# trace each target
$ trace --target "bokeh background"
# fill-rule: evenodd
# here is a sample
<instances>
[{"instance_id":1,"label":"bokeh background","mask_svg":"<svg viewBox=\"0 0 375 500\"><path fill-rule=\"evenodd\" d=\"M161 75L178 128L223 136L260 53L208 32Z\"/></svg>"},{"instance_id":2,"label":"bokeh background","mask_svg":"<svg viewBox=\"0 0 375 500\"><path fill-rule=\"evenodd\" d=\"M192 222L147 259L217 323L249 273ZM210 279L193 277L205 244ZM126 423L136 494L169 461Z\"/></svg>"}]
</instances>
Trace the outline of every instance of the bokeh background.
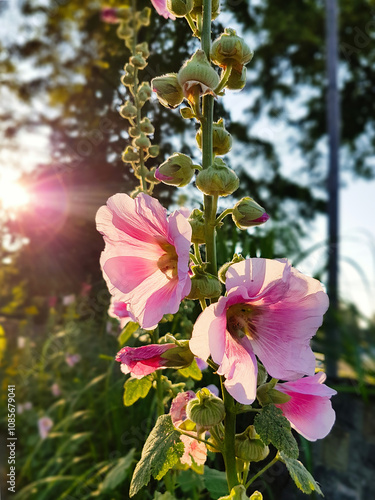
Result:
<instances>
[{"instance_id":1,"label":"bokeh background","mask_svg":"<svg viewBox=\"0 0 375 500\"><path fill-rule=\"evenodd\" d=\"M117 113L126 96L119 79L129 54L114 27L99 20L102 6L122 6L114 1L72 0L0 0L0 369L2 384L2 409L6 409L7 384L16 384L17 410L17 495L18 499L128 499L129 479L156 414L153 392L133 406L123 407L123 377L113 359L118 349L119 324L107 316L109 297L99 269L99 256L104 244L94 225L95 212L114 192L131 192L136 181L120 157L128 142L127 123ZM217 117L223 116L235 143L226 159L242 180L236 197L253 196L272 218L264 226L241 232L227 220L218 241L219 261L224 264L239 248L244 256L288 257L295 267L327 284L327 266L332 247L327 237L327 183L328 169L325 1L315 0L226 0L214 29L214 37L225 27L235 27L255 52L243 93L229 93L217 107ZM300 438L301 458L319 480L328 500L372 499L375 447L374 405L375 267L374 189L375 161L375 2L371 0L339 0L338 73L340 104L340 206L338 307L332 310L313 344L322 362L327 353L333 361L328 384L339 390L334 402L338 418L332 433L324 442L313 445ZM143 75L146 80L176 70L197 46L183 20L167 21L153 12L151 26L140 33L152 48L149 64ZM195 124L182 120L178 111L165 110L153 98L146 108L155 126L155 139L162 151L151 167L178 150L200 161L195 142ZM188 470L177 473L177 498L218 498L220 479L208 471L202 477ZM258 486L267 500L301 498L282 467L262 478ZM169 210L181 205L194 208L202 201L193 185L176 191L159 184L154 193ZM189 302L168 328L173 333L190 330L199 311ZM1 412L1 494L6 495L6 412ZM164 498L164 482L152 484L136 498ZM215 381L206 370L199 385ZM193 387L195 381L180 374L176 378ZM231 206L232 198L221 201L221 209ZM211 457L213 468L220 468L220 461Z\"/></svg>"}]
</instances>

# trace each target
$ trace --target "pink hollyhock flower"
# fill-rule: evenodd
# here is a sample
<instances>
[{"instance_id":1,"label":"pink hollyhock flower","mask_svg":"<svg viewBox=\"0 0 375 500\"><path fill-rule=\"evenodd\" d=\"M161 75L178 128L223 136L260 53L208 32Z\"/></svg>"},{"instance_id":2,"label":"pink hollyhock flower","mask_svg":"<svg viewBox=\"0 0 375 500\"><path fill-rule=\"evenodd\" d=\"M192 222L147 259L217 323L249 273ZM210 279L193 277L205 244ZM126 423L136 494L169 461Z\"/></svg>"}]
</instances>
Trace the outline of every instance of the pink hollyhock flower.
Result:
<instances>
[{"instance_id":1,"label":"pink hollyhock flower","mask_svg":"<svg viewBox=\"0 0 375 500\"><path fill-rule=\"evenodd\" d=\"M180 460L182 464L192 465L192 458L197 465L202 465L205 463L207 456L207 452L206 445L202 442L198 441L192 437L185 435L181 435L180 438L184 445L184 453ZM181 427L184 423L188 421L186 413L186 407L188 402L192 399L196 398L196 394L190 390L186 392L179 393L172 402L170 410L171 419L174 426L177 428ZM188 433L192 435L197 433L192 431ZM190 421L191 424L194 424Z\"/></svg>"},{"instance_id":2,"label":"pink hollyhock flower","mask_svg":"<svg viewBox=\"0 0 375 500\"><path fill-rule=\"evenodd\" d=\"M154 372L155 370L165 368L169 360L162 357L162 354L169 350L169 349L176 348L176 344L152 344L135 348L126 346L117 353L116 360L121 363L121 371L125 374L131 373L132 376L139 379Z\"/></svg>"},{"instance_id":3,"label":"pink hollyhock flower","mask_svg":"<svg viewBox=\"0 0 375 500\"><path fill-rule=\"evenodd\" d=\"M56 305L57 301L57 297L55 296L50 296L48 300L48 305L50 308L54 308Z\"/></svg>"},{"instance_id":4,"label":"pink hollyhock flower","mask_svg":"<svg viewBox=\"0 0 375 500\"><path fill-rule=\"evenodd\" d=\"M60 387L58 383L53 383L51 387L51 391L53 395L53 396L57 397L61 395L61 391Z\"/></svg>"},{"instance_id":5,"label":"pink hollyhock flower","mask_svg":"<svg viewBox=\"0 0 375 500\"><path fill-rule=\"evenodd\" d=\"M191 227L185 216L177 210L167 218L166 211L156 199L142 193L134 199L125 194L116 194L107 200L107 206L100 207L96 218L98 231L103 234L106 245L101 257L101 267L110 292L117 301L126 303L131 317L145 329L154 329L165 313L177 313L181 300L189 294L191 287L191 281L189 275L189 253L191 242Z\"/></svg>"},{"instance_id":6,"label":"pink hollyhock flower","mask_svg":"<svg viewBox=\"0 0 375 500\"><path fill-rule=\"evenodd\" d=\"M272 377L285 380L294 380L306 375L315 374L315 357L309 345L310 340L322 323L322 317L328 307L328 298L319 281L301 274L286 261L253 258L231 265L226 274L227 296L223 297L203 311L196 321L190 343L190 349L198 357L206 359L211 355L214 362L219 365L218 374L226 376L225 386L229 393L241 404L252 404L256 395L257 368L256 355L261 360L267 371Z\"/></svg>"},{"instance_id":7,"label":"pink hollyhock flower","mask_svg":"<svg viewBox=\"0 0 375 500\"><path fill-rule=\"evenodd\" d=\"M110 7L103 7L101 10L101 21L112 24L117 24L120 20L118 16L118 9Z\"/></svg>"},{"instance_id":8,"label":"pink hollyhock flower","mask_svg":"<svg viewBox=\"0 0 375 500\"><path fill-rule=\"evenodd\" d=\"M126 303L117 301L112 296L110 306L108 310L108 314L109 316L120 320L120 324L121 328L124 328L127 323L132 319L128 310L128 307Z\"/></svg>"},{"instance_id":9,"label":"pink hollyhock flower","mask_svg":"<svg viewBox=\"0 0 375 500\"><path fill-rule=\"evenodd\" d=\"M282 410L283 414L290 422L292 427L305 438L310 441L315 441L323 438L330 432L335 420L335 412L329 399L338 393L324 384L327 376L321 372L312 376L306 377L292 382L278 383L275 385L275 389L285 394L289 395L291 399L285 403L274 405Z\"/></svg>"},{"instance_id":10,"label":"pink hollyhock flower","mask_svg":"<svg viewBox=\"0 0 375 500\"><path fill-rule=\"evenodd\" d=\"M175 16L170 13L167 8L166 4L166 0L151 0L151 2L157 13L167 19L169 18L173 20L175 20Z\"/></svg>"},{"instance_id":11,"label":"pink hollyhock flower","mask_svg":"<svg viewBox=\"0 0 375 500\"><path fill-rule=\"evenodd\" d=\"M43 417L38 420L38 426L39 434L42 440L46 439L50 431L53 426L53 421L48 417Z\"/></svg>"}]
</instances>

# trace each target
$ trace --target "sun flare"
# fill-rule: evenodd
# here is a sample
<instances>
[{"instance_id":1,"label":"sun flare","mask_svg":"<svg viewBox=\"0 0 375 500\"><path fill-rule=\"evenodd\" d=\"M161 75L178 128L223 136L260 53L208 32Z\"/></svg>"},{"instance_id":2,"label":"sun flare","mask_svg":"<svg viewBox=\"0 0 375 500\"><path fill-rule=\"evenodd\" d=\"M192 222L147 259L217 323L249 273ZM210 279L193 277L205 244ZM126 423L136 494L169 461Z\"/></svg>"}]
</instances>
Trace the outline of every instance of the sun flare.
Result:
<instances>
[{"instance_id":1,"label":"sun flare","mask_svg":"<svg viewBox=\"0 0 375 500\"><path fill-rule=\"evenodd\" d=\"M27 191L22 185L17 182L13 180L5 179L0 179L0 204L5 210L18 209L24 207L29 203L30 199L29 193Z\"/></svg>"}]
</instances>

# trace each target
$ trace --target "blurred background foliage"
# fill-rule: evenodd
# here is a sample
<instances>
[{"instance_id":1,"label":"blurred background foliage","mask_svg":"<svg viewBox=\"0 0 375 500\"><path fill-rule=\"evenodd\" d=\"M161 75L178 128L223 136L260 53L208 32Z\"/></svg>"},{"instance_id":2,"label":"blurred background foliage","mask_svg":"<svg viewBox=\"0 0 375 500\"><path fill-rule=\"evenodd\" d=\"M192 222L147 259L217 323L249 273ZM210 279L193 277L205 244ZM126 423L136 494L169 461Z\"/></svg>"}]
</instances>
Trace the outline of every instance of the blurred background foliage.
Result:
<instances>
[{"instance_id":1,"label":"blurred background foliage","mask_svg":"<svg viewBox=\"0 0 375 500\"><path fill-rule=\"evenodd\" d=\"M17 426L27 438L20 446L19 498L72 498L84 487L78 498L126 499L130 472L154 417L151 400L127 409L122 404L123 378L112 361L119 344L108 332L119 333L115 324L107 322L108 297L98 264L103 242L94 225L95 212L114 192L131 192L135 183L131 172L121 161L121 154L128 143L127 124L117 113L126 96L120 78L129 53L115 33L115 28L100 21L101 2L90 0L22 0L15 23L18 36L0 37L0 69L3 101L0 113L0 136L3 158L17 150L23 161L22 181L32 193L33 205L13 218L1 211L0 330L1 372L4 388L17 375L19 384L18 403L32 402L33 407L17 416ZM297 266L307 255L302 243L307 241L316 215L326 213L326 162L324 1L316 0L229 0L222 4L223 15L219 19L224 25L229 12L237 30L257 48L249 69L247 86L241 95L242 114L228 98L216 107L216 118L223 117L236 145L226 159L239 174L242 184L235 197L252 195L272 217L264 227L242 232L226 219L218 240L219 264L229 260L240 248L244 256L287 257ZM341 147L342 168L355 177L373 178L375 173L373 161L375 107L372 90L375 84L374 0L340 1ZM359 391L368 398L375 371L373 349L375 321L364 318L352 304L342 304L337 319L341 337L340 363L344 363L341 373L358 381L348 383L347 390ZM197 45L183 21L169 22L153 12L151 26L141 32L152 48L148 66L142 76L147 80L170 71L176 71ZM148 164L152 167L177 150L200 160L194 142L195 124L181 118L178 111L165 110L154 98L146 107L155 127L155 143L161 144L160 156ZM255 133L254 125L265 119L293 126L295 134L284 150L298 152L303 162L295 168L275 144L273 135ZM178 192L159 184L154 193L166 207L194 206L202 200L192 187ZM180 493L194 500L212 478L192 476L190 469L180 474ZM36 158L28 150L27 134L43 137L43 160L28 166L26 160ZM46 415L55 422L48 440L43 440L36 434L37 419ZM137 422L147 422L130 447L127 441ZM324 327L318 335L315 348L324 353ZM66 355L80 354L83 358L74 366L68 366ZM324 279L327 262L323 258L315 277ZM186 321L191 321L198 312L181 312ZM62 394L54 397L50 389L57 382ZM0 2L0 15L6 14L7 2ZM138 498L153 498L152 488ZM220 24L215 24L215 35L222 31ZM105 5L120 6L116 1L107 1ZM138 7L149 5L148 0L141 0ZM230 205L231 200L224 200L222 209ZM211 491L206 498L218 498Z\"/></svg>"}]
</instances>

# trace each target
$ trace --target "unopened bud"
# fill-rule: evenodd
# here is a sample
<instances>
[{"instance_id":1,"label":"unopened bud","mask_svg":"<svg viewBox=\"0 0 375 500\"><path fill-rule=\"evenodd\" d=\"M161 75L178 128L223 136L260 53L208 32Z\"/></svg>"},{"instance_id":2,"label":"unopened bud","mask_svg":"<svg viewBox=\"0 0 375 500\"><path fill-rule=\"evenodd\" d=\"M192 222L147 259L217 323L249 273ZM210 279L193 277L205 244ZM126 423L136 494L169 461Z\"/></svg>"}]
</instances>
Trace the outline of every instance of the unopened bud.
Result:
<instances>
[{"instance_id":1,"label":"unopened bud","mask_svg":"<svg viewBox=\"0 0 375 500\"><path fill-rule=\"evenodd\" d=\"M171 368L180 369L190 366L194 359L194 356L189 347L189 340L178 342L175 348L170 349L161 354L161 358L168 360L162 364L167 367Z\"/></svg>"},{"instance_id":2,"label":"unopened bud","mask_svg":"<svg viewBox=\"0 0 375 500\"><path fill-rule=\"evenodd\" d=\"M263 460L268 456L269 452L268 446L264 445L260 438L257 434L253 425L250 425L243 433L236 435L235 440L235 452L237 457L245 461L255 462Z\"/></svg>"},{"instance_id":3,"label":"unopened bud","mask_svg":"<svg viewBox=\"0 0 375 500\"><path fill-rule=\"evenodd\" d=\"M221 158L215 158L213 165L199 172L196 179L196 185L204 194L212 196L227 196L233 193L239 187L239 179L233 170L227 167Z\"/></svg>"},{"instance_id":4,"label":"unopened bud","mask_svg":"<svg viewBox=\"0 0 375 500\"><path fill-rule=\"evenodd\" d=\"M196 243L201 244L205 243L205 228L204 215L202 211L198 209L194 209L190 215L188 220L192 228L192 237L191 239L192 243Z\"/></svg>"},{"instance_id":5,"label":"unopened bud","mask_svg":"<svg viewBox=\"0 0 375 500\"><path fill-rule=\"evenodd\" d=\"M150 52L149 51L148 44L147 42L143 42L138 44L135 46L136 52L142 53L141 54L144 59L147 59L149 56Z\"/></svg>"},{"instance_id":6,"label":"unopened bud","mask_svg":"<svg viewBox=\"0 0 375 500\"><path fill-rule=\"evenodd\" d=\"M176 17L183 17L190 13L193 8L193 0L167 0L166 4L168 11Z\"/></svg>"},{"instance_id":7,"label":"unopened bud","mask_svg":"<svg viewBox=\"0 0 375 500\"><path fill-rule=\"evenodd\" d=\"M242 261L246 259L240 254L234 254L234 255L231 261L226 263L221 266L218 272L218 276L220 281L224 284L225 284L226 280L226 274L230 266L234 264Z\"/></svg>"},{"instance_id":8,"label":"unopened bud","mask_svg":"<svg viewBox=\"0 0 375 500\"><path fill-rule=\"evenodd\" d=\"M253 58L253 53L241 37L237 37L235 30L228 28L212 43L211 58L214 63L221 67L225 67L229 65L234 66L238 71L242 71L242 66L248 63Z\"/></svg>"},{"instance_id":9,"label":"unopened bud","mask_svg":"<svg viewBox=\"0 0 375 500\"><path fill-rule=\"evenodd\" d=\"M134 146L144 150L150 147L151 145L151 143L148 137L143 133L141 133L138 137L133 140L133 144Z\"/></svg>"},{"instance_id":10,"label":"unopened bud","mask_svg":"<svg viewBox=\"0 0 375 500\"><path fill-rule=\"evenodd\" d=\"M203 50L197 50L193 56L187 61L183 65L178 74L178 81L183 91L184 96L192 102L194 102L196 95L204 95L209 94L214 95L214 90L219 83L219 76L209 62Z\"/></svg>"},{"instance_id":11,"label":"unopened bud","mask_svg":"<svg viewBox=\"0 0 375 500\"><path fill-rule=\"evenodd\" d=\"M213 426L218 424L225 418L225 409L223 401L219 398L213 395L206 387L197 392L197 397L189 401L186 407L186 412L188 419L195 423L202 428L208 429Z\"/></svg>"},{"instance_id":12,"label":"unopened bud","mask_svg":"<svg viewBox=\"0 0 375 500\"><path fill-rule=\"evenodd\" d=\"M187 119L191 119L195 117L195 115L193 111L190 107L183 107L185 108L180 108L180 113L182 117L182 118Z\"/></svg>"},{"instance_id":13,"label":"unopened bud","mask_svg":"<svg viewBox=\"0 0 375 500\"><path fill-rule=\"evenodd\" d=\"M151 183L155 184L159 184L160 182L159 180L155 178L156 167L152 167L147 173L145 177L148 182Z\"/></svg>"},{"instance_id":14,"label":"unopened bud","mask_svg":"<svg viewBox=\"0 0 375 500\"><path fill-rule=\"evenodd\" d=\"M275 383L272 381L262 385L258 387L256 396L259 402L263 406L270 404L283 404L288 402L291 398L290 396L284 393L279 391L274 388Z\"/></svg>"},{"instance_id":15,"label":"unopened bud","mask_svg":"<svg viewBox=\"0 0 375 500\"><path fill-rule=\"evenodd\" d=\"M138 89L138 93L137 93L139 101L143 102L143 103L150 99L152 92L150 85L146 82L142 82Z\"/></svg>"},{"instance_id":16,"label":"unopened bud","mask_svg":"<svg viewBox=\"0 0 375 500\"><path fill-rule=\"evenodd\" d=\"M192 270L194 274L191 280L191 290L187 298L193 300L210 299L215 298L220 296L222 291L222 287L219 281L216 276L210 274L203 271L198 267L194 266Z\"/></svg>"},{"instance_id":17,"label":"unopened bud","mask_svg":"<svg viewBox=\"0 0 375 500\"><path fill-rule=\"evenodd\" d=\"M226 88L230 90L240 90L244 88L246 84L246 82L247 70L245 66L243 66L241 71L236 70L238 69L232 68L231 73L226 85Z\"/></svg>"},{"instance_id":18,"label":"unopened bud","mask_svg":"<svg viewBox=\"0 0 375 500\"><path fill-rule=\"evenodd\" d=\"M194 0L193 5L193 9L190 14L193 19L196 20L198 19L196 18L203 15L203 0ZM219 15L220 11L220 5L219 0L212 0L211 15L211 20L214 20Z\"/></svg>"},{"instance_id":19,"label":"unopened bud","mask_svg":"<svg viewBox=\"0 0 375 500\"><path fill-rule=\"evenodd\" d=\"M134 56L130 57L130 64L131 64L136 68L141 70L145 68L147 65L147 63L143 56L139 53Z\"/></svg>"},{"instance_id":20,"label":"unopened bud","mask_svg":"<svg viewBox=\"0 0 375 500\"><path fill-rule=\"evenodd\" d=\"M220 497L220 500L249 500L249 498L246 493L246 489L245 486L241 485L235 485L231 490L230 494L226 496Z\"/></svg>"},{"instance_id":21,"label":"unopened bud","mask_svg":"<svg viewBox=\"0 0 375 500\"><path fill-rule=\"evenodd\" d=\"M127 22L121 22L118 27L116 31L117 36L120 38L125 40L133 36L135 34L134 33L133 29L129 26Z\"/></svg>"},{"instance_id":22,"label":"unopened bud","mask_svg":"<svg viewBox=\"0 0 375 500\"><path fill-rule=\"evenodd\" d=\"M149 7L145 7L139 14L139 15L138 19L141 25L145 26L149 26L150 22L151 14L151 10Z\"/></svg>"},{"instance_id":23,"label":"unopened bud","mask_svg":"<svg viewBox=\"0 0 375 500\"><path fill-rule=\"evenodd\" d=\"M213 122L213 154L218 156L224 155L229 152L232 146L232 138L229 132L225 128L224 121L225 120L221 119L217 122ZM196 135L196 138L199 148L202 149L202 128L200 128Z\"/></svg>"},{"instance_id":24,"label":"unopened bud","mask_svg":"<svg viewBox=\"0 0 375 500\"><path fill-rule=\"evenodd\" d=\"M122 155L122 160L126 163L132 163L138 161L139 161L139 154L130 146L128 146L125 150Z\"/></svg>"},{"instance_id":25,"label":"unopened bud","mask_svg":"<svg viewBox=\"0 0 375 500\"><path fill-rule=\"evenodd\" d=\"M150 118L144 117L140 123L140 127L141 131L148 135L149 135L153 134L155 130L149 119Z\"/></svg>"},{"instance_id":26,"label":"unopened bud","mask_svg":"<svg viewBox=\"0 0 375 500\"><path fill-rule=\"evenodd\" d=\"M262 207L250 197L243 197L240 201L236 203L233 210L232 217L237 227L241 229L245 229L249 227L260 225L267 221L269 218L263 207Z\"/></svg>"},{"instance_id":27,"label":"unopened bud","mask_svg":"<svg viewBox=\"0 0 375 500\"><path fill-rule=\"evenodd\" d=\"M152 158L158 157L160 149L158 145L153 145L149 147L148 152L149 156Z\"/></svg>"},{"instance_id":28,"label":"unopened bud","mask_svg":"<svg viewBox=\"0 0 375 500\"><path fill-rule=\"evenodd\" d=\"M134 138L139 136L140 134L140 130L136 127L130 127L128 130L128 132L129 136Z\"/></svg>"},{"instance_id":29,"label":"unopened bud","mask_svg":"<svg viewBox=\"0 0 375 500\"><path fill-rule=\"evenodd\" d=\"M166 184L181 187L186 186L191 180L194 174L194 166L192 160L188 156L181 153L175 153L157 168L155 175L158 180Z\"/></svg>"},{"instance_id":30,"label":"unopened bud","mask_svg":"<svg viewBox=\"0 0 375 500\"><path fill-rule=\"evenodd\" d=\"M122 117L127 119L130 118L134 118L137 114L137 109L130 101L126 101L126 103L122 106L120 108L119 112Z\"/></svg>"},{"instance_id":31,"label":"unopened bud","mask_svg":"<svg viewBox=\"0 0 375 500\"><path fill-rule=\"evenodd\" d=\"M183 101L184 97L182 89L178 82L178 78L176 73L170 73L168 74L154 78L151 82L153 91L156 93L159 101L162 105L168 108L176 108Z\"/></svg>"}]
</instances>

